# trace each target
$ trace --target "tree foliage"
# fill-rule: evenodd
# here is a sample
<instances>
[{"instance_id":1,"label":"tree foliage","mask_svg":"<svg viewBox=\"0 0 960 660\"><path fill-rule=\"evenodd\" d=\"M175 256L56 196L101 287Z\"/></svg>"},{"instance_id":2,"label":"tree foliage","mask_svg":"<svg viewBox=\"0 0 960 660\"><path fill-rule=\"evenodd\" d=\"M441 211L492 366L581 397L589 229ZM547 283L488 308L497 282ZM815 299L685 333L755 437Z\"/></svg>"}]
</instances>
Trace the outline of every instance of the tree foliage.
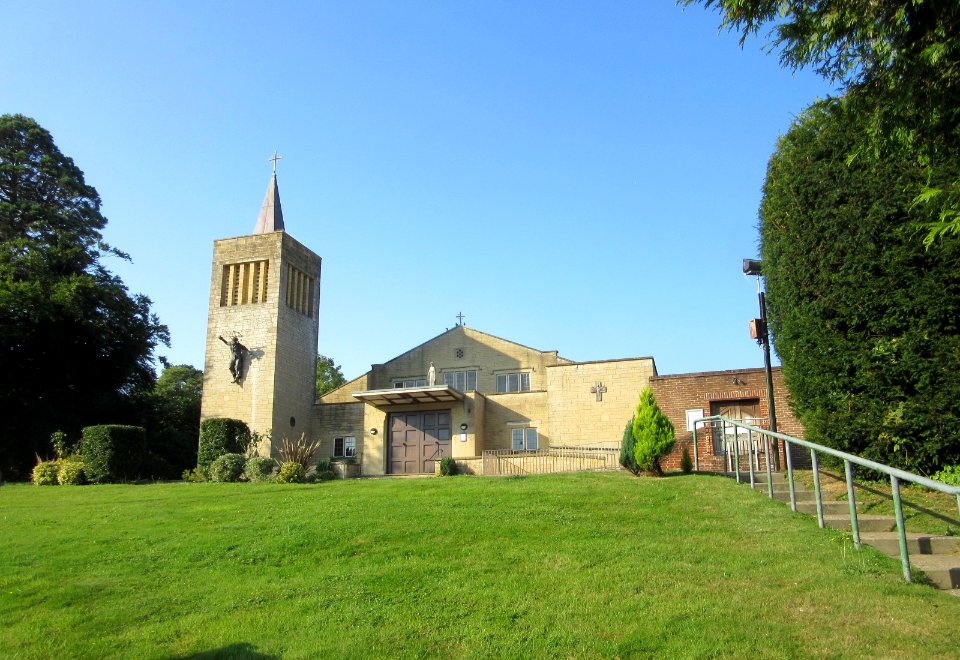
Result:
<instances>
[{"instance_id":1,"label":"tree foliage","mask_svg":"<svg viewBox=\"0 0 960 660\"><path fill-rule=\"evenodd\" d=\"M167 467L165 474L152 476L178 477L184 470L197 466L197 457L203 381L203 372L190 365L174 365L166 364L153 389L144 396L145 418L143 424L146 428L148 449L160 459L160 464Z\"/></svg>"},{"instance_id":2,"label":"tree foliage","mask_svg":"<svg viewBox=\"0 0 960 660\"><path fill-rule=\"evenodd\" d=\"M675 432L672 423L660 409L655 400L652 390L648 385L641 393L640 398L634 418L632 428L635 444L633 449L636 464L639 469L658 476L663 474L659 461L673 449L675 442Z\"/></svg>"},{"instance_id":3,"label":"tree foliage","mask_svg":"<svg viewBox=\"0 0 960 660\"><path fill-rule=\"evenodd\" d=\"M741 43L770 25L771 49L779 49L782 64L793 69L810 66L827 79L838 83L845 103L864 118L862 140L855 141L843 155L844 159L876 157L894 147L920 166L923 176L910 184L914 202L928 206L933 216L925 221L927 246L944 234L960 235L960 178L941 164L955 160L960 150L960 2L950 0L680 0L684 5L699 4L719 9L723 15L723 27L740 34Z\"/></svg>"},{"instance_id":4,"label":"tree foliage","mask_svg":"<svg viewBox=\"0 0 960 660\"><path fill-rule=\"evenodd\" d=\"M910 187L926 178L922 167L893 145L875 158L847 161L846 156L858 143L869 120L839 99L819 103L807 110L781 140L769 165L761 211L761 247L767 290L768 315L794 409L804 424L808 439L926 475L960 457L960 280L960 241L944 242L938 250L926 251L916 238L914 228L929 219L930 208L914 205ZM960 162L937 162L937 166L955 178L960 172Z\"/></svg>"},{"instance_id":5,"label":"tree foliage","mask_svg":"<svg viewBox=\"0 0 960 660\"><path fill-rule=\"evenodd\" d=\"M339 366L335 364L334 360L322 355L318 355L316 367L316 397L318 398L344 384L346 380Z\"/></svg>"},{"instance_id":6,"label":"tree foliage","mask_svg":"<svg viewBox=\"0 0 960 660\"><path fill-rule=\"evenodd\" d=\"M9 475L26 476L37 452L47 453L50 433L58 428L76 436L84 425L106 421L134 421L133 396L153 385L152 353L158 343L168 343L168 331L151 312L148 297L129 294L122 281L101 265L102 256L128 257L103 242L101 231L106 225L96 190L85 183L82 171L56 147L50 134L31 119L20 115L1 115L0 120L0 407L4 409L7 427L0 437L0 469Z\"/></svg>"}]
</instances>

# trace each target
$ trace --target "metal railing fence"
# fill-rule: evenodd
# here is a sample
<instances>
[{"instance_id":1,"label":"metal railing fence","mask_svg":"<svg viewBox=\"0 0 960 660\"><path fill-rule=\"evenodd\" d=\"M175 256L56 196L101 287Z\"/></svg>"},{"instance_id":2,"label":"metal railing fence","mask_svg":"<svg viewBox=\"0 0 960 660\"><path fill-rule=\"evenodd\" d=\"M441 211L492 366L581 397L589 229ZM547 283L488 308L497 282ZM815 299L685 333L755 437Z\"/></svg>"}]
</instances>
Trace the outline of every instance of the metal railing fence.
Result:
<instances>
[{"instance_id":1,"label":"metal railing fence","mask_svg":"<svg viewBox=\"0 0 960 660\"><path fill-rule=\"evenodd\" d=\"M483 450L483 475L505 475L540 474L597 470L610 470L619 468L619 448L586 446L554 447L536 450Z\"/></svg>"},{"instance_id":2,"label":"metal railing fence","mask_svg":"<svg viewBox=\"0 0 960 660\"><path fill-rule=\"evenodd\" d=\"M775 432L717 415L693 421L693 437L696 438L697 425L719 422L725 435L727 425L732 425L738 429L745 429L752 445L754 433L762 436L765 449L768 496L774 498L772 472L770 460L770 439L774 438L783 441L791 509L796 513L797 505L793 467L791 457L793 445L809 449L812 465L817 516L819 527L824 528L824 512L820 481L818 453L832 456L843 461L850 513L851 531L855 547L859 550L861 545L856 506L852 465L856 465L888 475L890 479L904 578L909 583L912 579L900 491L900 481L906 481L933 490L954 495L960 513L960 487L947 485L937 481L853 455L845 452L781 433ZM737 453L732 461L736 479L740 482L740 457ZM751 488L755 487L754 461L748 461ZM699 472L699 452L694 441L694 469ZM733 443L734 451L737 452L739 443Z\"/></svg>"}]
</instances>

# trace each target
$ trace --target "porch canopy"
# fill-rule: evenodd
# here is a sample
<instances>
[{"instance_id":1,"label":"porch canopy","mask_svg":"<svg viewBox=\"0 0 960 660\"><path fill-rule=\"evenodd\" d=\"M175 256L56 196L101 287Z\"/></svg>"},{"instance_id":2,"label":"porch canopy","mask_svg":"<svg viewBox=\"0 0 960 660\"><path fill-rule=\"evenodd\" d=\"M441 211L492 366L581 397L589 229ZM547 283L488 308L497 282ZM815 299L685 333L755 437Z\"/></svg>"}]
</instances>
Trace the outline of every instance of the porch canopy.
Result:
<instances>
[{"instance_id":1,"label":"porch canopy","mask_svg":"<svg viewBox=\"0 0 960 660\"><path fill-rule=\"evenodd\" d=\"M377 407L404 405L447 403L462 401L464 397L463 393L455 388L445 385L428 386L371 390L356 392L352 394L354 398Z\"/></svg>"}]
</instances>

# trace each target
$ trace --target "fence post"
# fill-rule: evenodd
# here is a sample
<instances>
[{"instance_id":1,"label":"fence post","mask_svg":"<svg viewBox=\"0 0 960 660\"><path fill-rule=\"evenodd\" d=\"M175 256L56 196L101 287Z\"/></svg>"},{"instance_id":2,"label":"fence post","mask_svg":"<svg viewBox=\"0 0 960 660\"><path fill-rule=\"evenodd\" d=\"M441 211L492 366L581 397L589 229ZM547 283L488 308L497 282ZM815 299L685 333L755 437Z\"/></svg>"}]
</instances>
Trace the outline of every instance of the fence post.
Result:
<instances>
[{"instance_id":1,"label":"fence post","mask_svg":"<svg viewBox=\"0 0 960 660\"><path fill-rule=\"evenodd\" d=\"M733 447L735 480L738 484L741 483L739 465L740 460L739 443L739 427L736 425L733 426L734 434Z\"/></svg>"},{"instance_id":2,"label":"fence post","mask_svg":"<svg viewBox=\"0 0 960 660\"><path fill-rule=\"evenodd\" d=\"M909 559L907 543L900 491L899 479L895 476L891 474L891 483L898 534L899 547L903 570L904 577L907 582L912 582L912 577Z\"/></svg>"},{"instance_id":3,"label":"fence post","mask_svg":"<svg viewBox=\"0 0 960 660\"><path fill-rule=\"evenodd\" d=\"M753 459L753 442L752 429L748 429L748 448L749 453L748 457L750 485L751 489L755 489L755 479Z\"/></svg>"},{"instance_id":4,"label":"fence post","mask_svg":"<svg viewBox=\"0 0 960 660\"><path fill-rule=\"evenodd\" d=\"M851 529L853 536L854 544L857 550L861 549L859 530L856 507L856 503L852 470L852 466L849 459L844 459L845 474L847 486L851 523Z\"/></svg>"},{"instance_id":5,"label":"fence post","mask_svg":"<svg viewBox=\"0 0 960 660\"><path fill-rule=\"evenodd\" d=\"M699 473L699 454L698 450L697 429L697 424L699 420L695 420L693 424L692 439L693 443L694 457L694 471ZM958 506L960 506L960 496L958 496Z\"/></svg>"},{"instance_id":6,"label":"fence post","mask_svg":"<svg viewBox=\"0 0 960 660\"><path fill-rule=\"evenodd\" d=\"M726 421L721 418L721 445L723 449L723 453L724 475L725 477L729 475L728 462L728 456L729 454L726 441Z\"/></svg>"},{"instance_id":7,"label":"fence post","mask_svg":"<svg viewBox=\"0 0 960 660\"><path fill-rule=\"evenodd\" d=\"M769 437L767 434L763 434L765 445L765 458L768 489L768 495L770 499L774 498L772 477L772 473L770 451L771 450Z\"/></svg>"},{"instance_id":8,"label":"fence post","mask_svg":"<svg viewBox=\"0 0 960 660\"><path fill-rule=\"evenodd\" d=\"M825 526L819 469L818 458L816 451L810 448L812 467L813 471L817 513L818 520L818 524L821 529Z\"/></svg>"},{"instance_id":9,"label":"fence post","mask_svg":"<svg viewBox=\"0 0 960 660\"><path fill-rule=\"evenodd\" d=\"M785 440L783 444L785 453L788 476L791 509L795 512L797 511L796 500L796 496L792 464L791 455L791 447L789 441Z\"/></svg>"}]
</instances>

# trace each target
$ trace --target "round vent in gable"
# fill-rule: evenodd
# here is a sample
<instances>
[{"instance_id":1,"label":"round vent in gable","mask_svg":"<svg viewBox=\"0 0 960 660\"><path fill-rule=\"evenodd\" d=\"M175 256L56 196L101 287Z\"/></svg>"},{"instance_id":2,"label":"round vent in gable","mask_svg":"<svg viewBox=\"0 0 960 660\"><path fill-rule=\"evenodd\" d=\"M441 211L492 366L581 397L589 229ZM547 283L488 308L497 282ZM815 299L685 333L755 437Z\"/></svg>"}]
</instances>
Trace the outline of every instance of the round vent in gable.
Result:
<instances>
[{"instance_id":1,"label":"round vent in gable","mask_svg":"<svg viewBox=\"0 0 960 660\"><path fill-rule=\"evenodd\" d=\"M456 358L461 360L464 356L464 349L460 348L457 348L455 352Z\"/></svg>"}]
</instances>

